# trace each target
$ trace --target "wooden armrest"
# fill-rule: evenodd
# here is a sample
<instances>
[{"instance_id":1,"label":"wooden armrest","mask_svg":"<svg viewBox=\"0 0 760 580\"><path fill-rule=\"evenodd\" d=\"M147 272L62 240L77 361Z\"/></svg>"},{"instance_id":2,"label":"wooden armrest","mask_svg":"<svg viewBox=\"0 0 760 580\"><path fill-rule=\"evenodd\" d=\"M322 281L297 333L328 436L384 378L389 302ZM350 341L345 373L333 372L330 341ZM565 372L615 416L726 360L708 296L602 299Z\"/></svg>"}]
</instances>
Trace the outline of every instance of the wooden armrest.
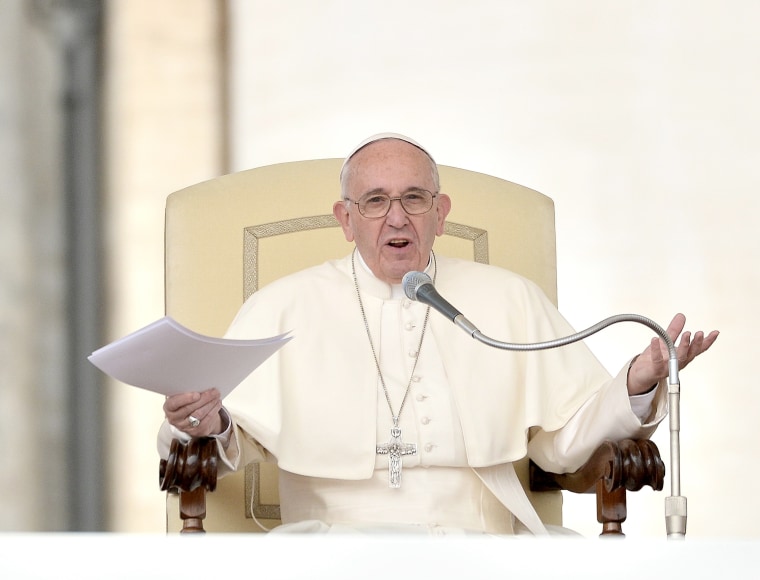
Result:
<instances>
[{"instance_id":1,"label":"wooden armrest","mask_svg":"<svg viewBox=\"0 0 760 580\"><path fill-rule=\"evenodd\" d=\"M622 523L627 517L626 498L626 491L637 491L647 485L658 491L663 488L665 467L656 445L651 440L634 440L627 439L617 442L608 441L600 445L585 464L574 473L558 474L546 472L530 461L530 486L532 491L566 490L577 493L595 493L597 498L597 519L603 526L602 535L623 535Z\"/></svg>"},{"instance_id":2,"label":"wooden armrest","mask_svg":"<svg viewBox=\"0 0 760 580\"><path fill-rule=\"evenodd\" d=\"M218 454L216 441L211 438L197 438L184 443L177 439L171 441L169 457L160 461L159 476L161 490L180 494L180 516L183 521L182 533L204 533L203 520L206 515L205 495L207 491L213 491L216 487Z\"/></svg>"},{"instance_id":3,"label":"wooden armrest","mask_svg":"<svg viewBox=\"0 0 760 580\"><path fill-rule=\"evenodd\" d=\"M558 474L546 472L530 461L530 487L532 491L566 490L577 493L595 493L597 498L597 519L603 526L602 535L622 535L622 523L627 517L626 491L637 491L647 485L658 491L663 488L665 468L656 445L650 440L627 440L616 442L608 441L599 446L585 465L573 473ZM216 441L210 438L197 438L185 443L175 439L171 443L169 457L160 462L160 484L162 490L180 494L180 516L183 521L182 533L203 532L203 520L206 516L205 493L216 488L218 455Z\"/></svg>"}]
</instances>

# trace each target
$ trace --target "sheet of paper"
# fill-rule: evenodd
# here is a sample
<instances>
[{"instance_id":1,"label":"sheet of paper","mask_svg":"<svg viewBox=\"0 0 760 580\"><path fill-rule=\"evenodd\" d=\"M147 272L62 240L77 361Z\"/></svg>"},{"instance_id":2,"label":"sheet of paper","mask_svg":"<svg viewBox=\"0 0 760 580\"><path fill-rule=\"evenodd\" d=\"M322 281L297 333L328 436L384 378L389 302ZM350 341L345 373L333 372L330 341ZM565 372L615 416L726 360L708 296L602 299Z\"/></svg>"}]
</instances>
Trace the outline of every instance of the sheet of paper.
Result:
<instances>
[{"instance_id":1,"label":"sheet of paper","mask_svg":"<svg viewBox=\"0 0 760 580\"><path fill-rule=\"evenodd\" d=\"M87 359L109 376L127 384L166 395L217 388L223 398L262 363L292 338L288 333L270 338L250 340L238 340L210 337L192 331L169 317L164 317L151 324L97 350Z\"/></svg>"}]
</instances>

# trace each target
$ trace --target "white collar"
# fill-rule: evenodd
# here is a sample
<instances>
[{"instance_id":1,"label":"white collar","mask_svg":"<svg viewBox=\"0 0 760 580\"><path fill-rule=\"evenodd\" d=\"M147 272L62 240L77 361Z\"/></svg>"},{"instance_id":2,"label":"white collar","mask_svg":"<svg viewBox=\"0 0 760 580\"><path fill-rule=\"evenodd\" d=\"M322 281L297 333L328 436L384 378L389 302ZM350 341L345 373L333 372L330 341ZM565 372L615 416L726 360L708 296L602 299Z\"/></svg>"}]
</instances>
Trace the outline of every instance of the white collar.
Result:
<instances>
[{"instance_id":1,"label":"white collar","mask_svg":"<svg viewBox=\"0 0 760 580\"><path fill-rule=\"evenodd\" d=\"M403 288L402 284L389 284L377 278L365 261L361 254L357 248L356 255L358 258L358 262L361 266L362 275L362 286L368 285L366 290L384 299L400 300L406 297ZM425 268L424 272L429 274L433 268L432 250L431 255Z\"/></svg>"}]
</instances>

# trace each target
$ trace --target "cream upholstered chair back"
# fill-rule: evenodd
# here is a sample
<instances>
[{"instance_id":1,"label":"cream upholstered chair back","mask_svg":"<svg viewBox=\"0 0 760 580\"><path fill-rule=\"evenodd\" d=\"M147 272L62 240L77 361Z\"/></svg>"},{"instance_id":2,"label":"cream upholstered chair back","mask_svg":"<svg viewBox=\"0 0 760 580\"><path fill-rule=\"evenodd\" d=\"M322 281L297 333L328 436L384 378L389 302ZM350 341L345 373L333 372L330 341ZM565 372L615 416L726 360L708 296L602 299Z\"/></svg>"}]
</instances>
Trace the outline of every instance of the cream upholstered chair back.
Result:
<instances>
[{"instance_id":1,"label":"cream upholstered chair back","mask_svg":"<svg viewBox=\"0 0 760 580\"><path fill-rule=\"evenodd\" d=\"M265 284L291 272L348 254L351 250L332 214L332 205L340 196L339 175L342 159L323 159L279 164L239 172L207 181L171 194L167 199L165 239L165 287L166 313L193 330L210 335L221 336L246 298ZM553 200L535 191L488 175L440 165L441 190L453 198L444 236L436 240L436 253L500 265L534 280L556 304L556 263ZM205 528L209 531L260 531L257 521L268 527L278 524L277 469L270 465L254 466L219 481L216 491L208 495ZM528 493L544 523L561 524L561 492ZM180 529L176 496L167 495L167 526L170 531ZM524 486L528 489L527 460L516 466Z\"/></svg>"}]
</instances>

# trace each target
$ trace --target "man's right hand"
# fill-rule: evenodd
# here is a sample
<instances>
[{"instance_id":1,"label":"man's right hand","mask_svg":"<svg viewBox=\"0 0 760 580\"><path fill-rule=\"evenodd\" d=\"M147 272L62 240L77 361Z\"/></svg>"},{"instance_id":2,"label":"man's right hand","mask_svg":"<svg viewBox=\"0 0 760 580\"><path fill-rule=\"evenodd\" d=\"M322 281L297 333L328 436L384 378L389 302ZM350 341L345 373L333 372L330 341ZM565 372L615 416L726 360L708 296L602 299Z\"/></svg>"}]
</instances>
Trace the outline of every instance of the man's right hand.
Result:
<instances>
[{"instance_id":1,"label":"man's right hand","mask_svg":"<svg viewBox=\"0 0 760 580\"><path fill-rule=\"evenodd\" d=\"M176 428L194 437L201 437L220 434L223 429L223 423L220 413L222 402L219 391L213 388L202 392L192 392L175 395L166 398L163 408L167 421ZM199 422L194 426L195 418Z\"/></svg>"}]
</instances>

